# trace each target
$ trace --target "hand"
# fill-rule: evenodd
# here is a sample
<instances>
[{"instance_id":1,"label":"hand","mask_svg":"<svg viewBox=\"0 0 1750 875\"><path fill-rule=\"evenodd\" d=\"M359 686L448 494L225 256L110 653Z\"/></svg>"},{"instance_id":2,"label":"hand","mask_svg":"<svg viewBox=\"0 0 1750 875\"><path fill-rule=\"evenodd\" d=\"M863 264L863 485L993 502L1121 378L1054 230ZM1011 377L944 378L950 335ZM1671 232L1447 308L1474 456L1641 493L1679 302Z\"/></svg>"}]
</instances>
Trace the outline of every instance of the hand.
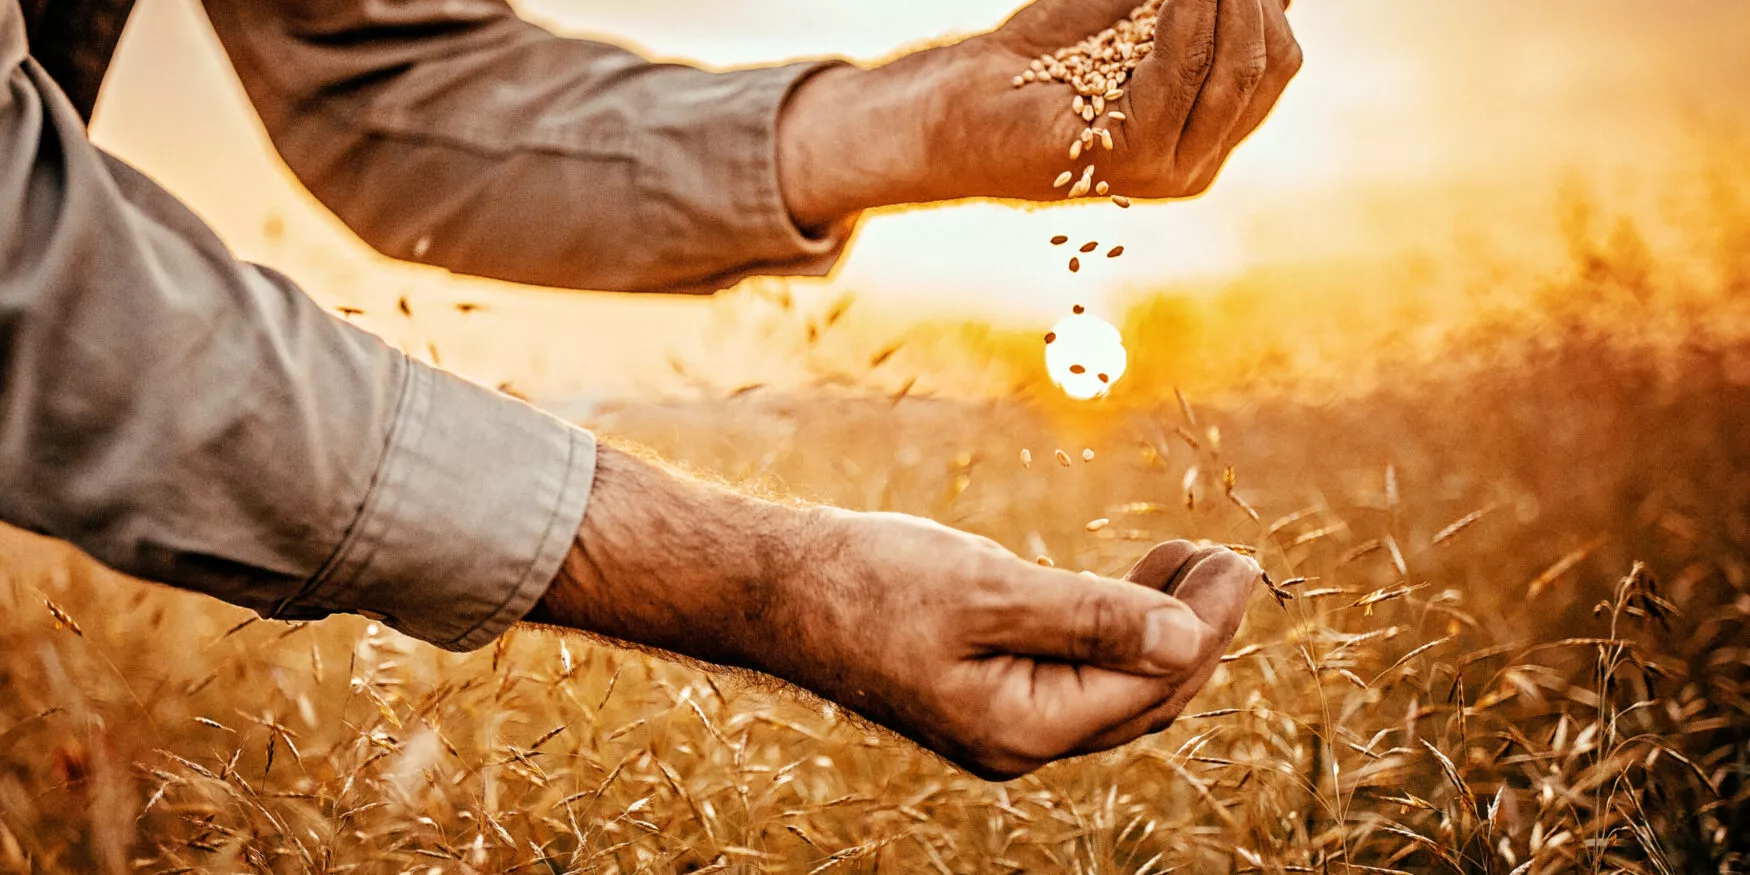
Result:
<instances>
[{"instance_id":1,"label":"hand","mask_svg":"<svg viewBox=\"0 0 1750 875\"><path fill-rule=\"evenodd\" d=\"M1121 583L1025 563L995 543L913 517L782 506L704 484L604 445L584 525L560 575L529 619L670 652L717 665L753 669L792 682L906 736L984 778L1011 778L1056 759L1110 748L1167 727L1208 678L1237 628L1259 570L1251 561L1227 550L1174 542L1155 548Z\"/></svg>"},{"instance_id":2,"label":"hand","mask_svg":"<svg viewBox=\"0 0 1750 875\"><path fill-rule=\"evenodd\" d=\"M1168 727L1209 678L1241 621L1249 593L1261 573L1252 561L1228 550L1175 541L1155 547L1122 582L1043 567L1021 560L995 543L910 516L830 511L818 539L820 558L787 587L790 636L759 659L765 669L849 708L987 779L1007 780L1061 758L1109 749Z\"/></svg>"},{"instance_id":3,"label":"hand","mask_svg":"<svg viewBox=\"0 0 1750 875\"><path fill-rule=\"evenodd\" d=\"M1024 8L996 31L950 46L919 52L873 70L833 69L805 81L786 105L779 128L779 169L783 192L795 218L805 226L825 224L867 207L971 197L1064 198L1065 190L1051 185L1059 173L1092 164L1115 193L1144 198L1189 197L1207 190L1232 149L1263 121L1301 65L1301 52L1285 16L1288 0L1169 0L1160 15L1155 51L1138 65L1115 106L1126 120L1096 119L1096 126L1110 128L1115 149L1098 148L1073 163L1067 153L1087 124L1069 112L1074 91L1062 82L1013 87L1012 80L1036 58L1077 42L1129 15L1137 0L1040 0Z\"/></svg>"}]
</instances>

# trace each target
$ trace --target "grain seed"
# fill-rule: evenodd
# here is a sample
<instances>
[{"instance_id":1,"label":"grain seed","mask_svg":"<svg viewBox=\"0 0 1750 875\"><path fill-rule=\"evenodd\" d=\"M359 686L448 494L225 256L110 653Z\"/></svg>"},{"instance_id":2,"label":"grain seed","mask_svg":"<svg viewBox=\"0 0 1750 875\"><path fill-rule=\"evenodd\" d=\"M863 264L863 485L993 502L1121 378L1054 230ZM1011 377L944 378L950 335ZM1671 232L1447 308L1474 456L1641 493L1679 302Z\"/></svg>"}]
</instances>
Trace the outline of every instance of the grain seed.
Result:
<instances>
[{"instance_id":1,"label":"grain seed","mask_svg":"<svg viewBox=\"0 0 1750 875\"><path fill-rule=\"evenodd\" d=\"M1085 448L1082 454L1083 461L1091 463L1095 457L1095 452L1090 448Z\"/></svg>"},{"instance_id":2,"label":"grain seed","mask_svg":"<svg viewBox=\"0 0 1750 875\"><path fill-rule=\"evenodd\" d=\"M1082 253L1090 253L1098 248L1098 241L1089 241L1082 246L1079 251Z\"/></svg>"},{"instance_id":3,"label":"grain seed","mask_svg":"<svg viewBox=\"0 0 1750 875\"><path fill-rule=\"evenodd\" d=\"M1056 235L1051 238L1050 243L1054 246L1061 245L1067 242L1069 238L1065 235Z\"/></svg>"},{"instance_id":4,"label":"grain seed","mask_svg":"<svg viewBox=\"0 0 1750 875\"><path fill-rule=\"evenodd\" d=\"M1056 179L1053 184L1053 188L1059 188L1070 182L1073 177L1072 171L1063 171Z\"/></svg>"},{"instance_id":5,"label":"grain seed","mask_svg":"<svg viewBox=\"0 0 1750 875\"><path fill-rule=\"evenodd\" d=\"M1055 451L1055 455L1061 466L1066 467L1071 467L1071 457L1064 451L1059 449Z\"/></svg>"},{"instance_id":6,"label":"grain seed","mask_svg":"<svg viewBox=\"0 0 1750 875\"><path fill-rule=\"evenodd\" d=\"M1072 273L1079 272L1080 268L1080 261L1078 257L1072 257L1069 261L1069 269Z\"/></svg>"},{"instance_id":7,"label":"grain seed","mask_svg":"<svg viewBox=\"0 0 1750 875\"><path fill-rule=\"evenodd\" d=\"M1107 258L1115 258L1121 256L1125 251L1123 245L1117 245L1107 252Z\"/></svg>"},{"instance_id":8,"label":"grain seed","mask_svg":"<svg viewBox=\"0 0 1750 875\"><path fill-rule=\"evenodd\" d=\"M1131 202L1128 197L1121 195L1113 195L1111 199L1114 204L1121 208L1127 209L1131 206Z\"/></svg>"}]
</instances>

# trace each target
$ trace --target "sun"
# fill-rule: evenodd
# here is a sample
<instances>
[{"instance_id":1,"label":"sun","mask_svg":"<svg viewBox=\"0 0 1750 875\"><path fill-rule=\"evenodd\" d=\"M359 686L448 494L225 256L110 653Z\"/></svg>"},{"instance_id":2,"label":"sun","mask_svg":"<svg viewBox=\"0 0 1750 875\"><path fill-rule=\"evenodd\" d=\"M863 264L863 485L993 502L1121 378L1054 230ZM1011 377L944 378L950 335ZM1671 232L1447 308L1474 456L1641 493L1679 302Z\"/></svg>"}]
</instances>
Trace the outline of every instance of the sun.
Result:
<instances>
[{"instance_id":1,"label":"sun","mask_svg":"<svg viewBox=\"0 0 1750 875\"><path fill-rule=\"evenodd\" d=\"M1120 332L1109 323L1077 306L1074 314L1058 322L1046 336L1046 367L1051 378L1070 397L1079 400L1087 400L1104 396L1123 374L1127 365L1127 354Z\"/></svg>"}]
</instances>

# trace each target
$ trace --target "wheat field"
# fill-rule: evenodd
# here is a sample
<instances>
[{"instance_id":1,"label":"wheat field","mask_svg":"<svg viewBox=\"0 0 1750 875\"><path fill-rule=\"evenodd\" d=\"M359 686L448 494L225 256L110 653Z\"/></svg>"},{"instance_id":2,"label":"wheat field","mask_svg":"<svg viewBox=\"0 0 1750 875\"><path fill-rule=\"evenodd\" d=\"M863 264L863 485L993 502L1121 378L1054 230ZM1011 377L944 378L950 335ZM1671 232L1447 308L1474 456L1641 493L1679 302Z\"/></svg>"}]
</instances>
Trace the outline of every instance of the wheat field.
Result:
<instances>
[{"instance_id":1,"label":"wheat field","mask_svg":"<svg viewBox=\"0 0 1750 875\"><path fill-rule=\"evenodd\" d=\"M1141 297L1122 326L1136 351L1132 373L1105 402L1078 405L1056 396L1038 369L1038 337L968 325L922 326L909 339L841 334L845 308L754 289L764 319L796 335L798 386L712 386L594 409L589 424L717 477L800 498L928 515L1069 567L1119 573L1157 539L1194 537L1251 550L1271 575L1223 666L1177 726L1145 741L997 786L976 780L821 703L754 679L718 676L574 639L523 630L474 655L443 654L357 618L281 625L202 598L121 579L44 540L8 531L0 543L0 872L1335 872L1737 872L1750 866L1750 266L1750 186L1718 179L1708 211L1678 235L1706 255L1704 280L1670 271L1632 223L1612 222L1583 197L1569 204L1561 265L1533 273L1503 267L1448 310L1388 278L1306 300L1314 275L1242 277L1223 295ZM931 389L944 349L979 365L995 390L980 395Z\"/></svg>"}]
</instances>

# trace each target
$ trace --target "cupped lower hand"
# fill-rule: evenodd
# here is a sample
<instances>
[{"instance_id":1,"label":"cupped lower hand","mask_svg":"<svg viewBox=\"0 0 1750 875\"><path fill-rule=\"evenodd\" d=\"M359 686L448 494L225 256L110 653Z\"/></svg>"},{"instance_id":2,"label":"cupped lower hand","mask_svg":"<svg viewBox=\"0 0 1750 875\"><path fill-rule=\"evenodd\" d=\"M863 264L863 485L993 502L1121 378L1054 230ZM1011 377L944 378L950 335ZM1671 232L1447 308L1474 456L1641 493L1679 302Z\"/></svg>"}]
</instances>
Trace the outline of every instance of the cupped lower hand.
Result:
<instances>
[{"instance_id":1,"label":"cupped lower hand","mask_svg":"<svg viewBox=\"0 0 1750 875\"><path fill-rule=\"evenodd\" d=\"M833 701L985 778L1013 778L1054 760L1111 748L1167 727L1208 679L1237 628L1260 570L1252 561L1226 549L1172 541L1150 551L1122 582L1025 562L994 542L911 516L788 506L702 482L640 455L603 445L599 450L588 510L561 571L527 619L736 669L757 669Z\"/></svg>"},{"instance_id":2,"label":"cupped lower hand","mask_svg":"<svg viewBox=\"0 0 1750 875\"><path fill-rule=\"evenodd\" d=\"M1177 541L1157 546L1122 582L1026 563L994 542L909 516L831 512L817 534L819 562L784 589L784 624L791 635L758 660L764 669L858 712L986 779L1011 779L1057 759L1109 749L1168 727L1211 675L1240 621L1260 568L1232 551Z\"/></svg>"}]
</instances>

